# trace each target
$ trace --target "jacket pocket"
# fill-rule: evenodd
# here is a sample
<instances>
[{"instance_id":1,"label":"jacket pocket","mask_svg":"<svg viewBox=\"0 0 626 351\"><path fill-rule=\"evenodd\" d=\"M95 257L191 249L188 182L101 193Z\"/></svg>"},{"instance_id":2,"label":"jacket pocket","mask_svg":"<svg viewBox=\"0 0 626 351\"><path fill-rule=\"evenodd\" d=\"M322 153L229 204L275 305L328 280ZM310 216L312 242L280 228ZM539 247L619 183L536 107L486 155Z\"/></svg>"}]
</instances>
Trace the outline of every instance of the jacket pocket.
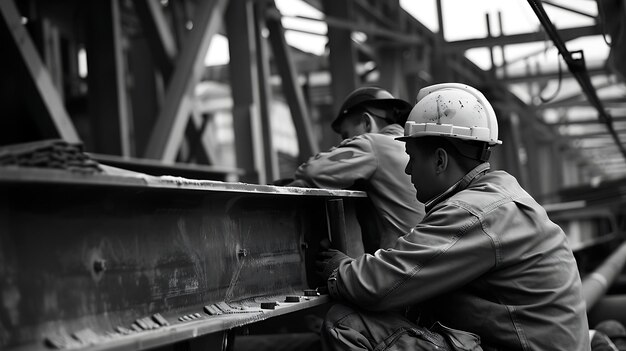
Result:
<instances>
[{"instance_id":1,"label":"jacket pocket","mask_svg":"<svg viewBox=\"0 0 626 351\"><path fill-rule=\"evenodd\" d=\"M431 331L441 334L448 342L454 351L481 351L483 350L480 344L480 337L473 333L461 330L450 328L445 326L438 322L437 322L431 327Z\"/></svg>"},{"instance_id":2,"label":"jacket pocket","mask_svg":"<svg viewBox=\"0 0 626 351\"><path fill-rule=\"evenodd\" d=\"M421 327L416 327L414 328L399 328L380 343L372 350L377 351L397 351L401 350L424 351L455 351L447 345L448 343L443 336L437 333Z\"/></svg>"}]
</instances>

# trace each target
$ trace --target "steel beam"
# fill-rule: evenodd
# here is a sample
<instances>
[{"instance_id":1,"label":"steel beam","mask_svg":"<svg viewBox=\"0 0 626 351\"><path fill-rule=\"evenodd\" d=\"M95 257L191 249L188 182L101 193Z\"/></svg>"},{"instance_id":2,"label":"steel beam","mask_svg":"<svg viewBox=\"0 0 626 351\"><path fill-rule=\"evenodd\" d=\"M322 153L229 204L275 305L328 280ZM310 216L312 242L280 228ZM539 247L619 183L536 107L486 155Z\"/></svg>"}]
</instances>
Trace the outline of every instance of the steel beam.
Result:
<instances>
[{"instance_id":1,"label":"steel beam","mask_svg":"<svg viewBox=\"0 0 626 351\"><path fill-rule=\"evenodd\" d=\"M543 108L557 107L561 105L559 104L580 101L587 98L585 97L584 92L580 91L561 98L555 101L551 101L547 103L540 105L542 109ZM595 90L598 91L607 87L611 87L619 83L615 82L605 82L607 83L599 84L594 86Z\"/></svg>"},{"instance_id":2,"label":"steel beam","mask_svg":"<svg viewBox=\"0 0 626 351\"><path fill-rule=\"evenodd\" d=\"M168 86L165 98L149 141L145 156L147 158L159 159L168 163L174 162L187 124L192 106L190 94L193 94L193 88L200 80L204 71L204 59L212 38L219 29L228 0L208 0L199 2L194 23L194 27L190 32L183 48L179 55L173 75Z\"/></svg>"},{"instance_id":3,"label":"steel beam","mask_svg":"<svg viewBox=\"0 0 626 351\"><path fill-rule=\"evenodd\" d=\"M535 82L539 83L557 79L559 78L559 71L551 71L549 72L542 72L534 74L530 74L516 75L504 77L499 80L501 80L508 84L524 83ZM597 67L592 67L588 69L589 76L604 75L609 75L611 74L604 65ZM562 79L571 78L575 78L569 70L563 70L560 74Z\"/></svg>"},{"instance_id":4,"label":"steel beam","mask_svg":"<svg viewBox=\"0 0 626 351\"><path fill-rule=\"evenodd\" d=\"M572 8L555 3L553 1L543 0L542 0L544 4L557 8L564 10L584 16L592 19L597 20L597 16L592 15Z\"/></svg>"},{"instance_id":5,"label":"steel beam","mask_svg":"<svg viewBox=\"0 0 626 351\"><path fill-rule=\"evenodd\" d=\"M602 123L599 119L595 118L591 118L593 119L578 120L568 121L561 121L553 123L546 123L553 126L581 125L588 124L598 124ZM613 119L612 119L614 123L622 122L626 122L626 116L618 116L620 117L613 116Z\"/></svg>"},{"instance_id":6,"label":"steel beam","mask_svg":"<svg viewBox=\"0 0 626 351\"><path fill-rule=\"evenodd\" d=\"M346 238L355 257L363 253L360 229L349 224L354 221L354 208L367 200L365 193L345 190L302 189L187 179L177 177L115 176L108 174L88 175L49 169L8 168L0 173L0 255L2 262L0 277L2 284L0 318L3 322L0 348L5 351L34 350L103 350L134 351L159 349L214 350L206 345L196 348L172 348L173 343L197 341L204 336L310 307L318 299L328 302L328 296L313 296L298 302L283 304L286 295L303 296L305 289L313 289L324 284L314 273L314 261L321 240L329 235L329 222L326 218L326 201L339 199L345 208ZM260 303L280 300L280 305L261 310Z\"/></svg>"},{"instance_id":7,"label":"steel beam","mask_svg":"<svg viewBox=\"0 0 626 351\"><path fill-rule=\"evenodd\" d=\"M564 101L557 101L544 104L536 106L536 109L541 110L550 108L573 107L579 107L584 106L593 107L588 100L568 100ZM608 108L613 107L626 107L626 98L608 98L606 99L600 99L603 105Z\"/></svg>"},{"instance_id":8,"label":"steel beam","mask_svg":"<svg viewBox=\"0 0 626 351\"><path fill-rule=\"evenodd\" d=\"M525 43L541 41L546 41L546 34L542 31L537 32L497 36L495 37L474 39L470 39L446 42L443 49L449 52L454 52L465 51L474 48L499 46ZM590 26L564 29L559 30L560 37L565 41L569 41L580 37L596 35L602 34L602 29L599 24Z\"/></svg>"},{"instance_id":9,"label":"steel beam","mask_svg":"<svg viewBox=\"0 0 626 351\"><path fill-rule=\"evenodd\" d=\"M294 65L284 34L284 30L280 20L275 20L276 16L268 16L267 25L269 32L269 37L277 67L281 80L282 87L290 109L298 137L299 153L299 160L304 161L319 152L319 148L314 136L310 123L310 118L305 102L302 90L297 79L298 79ZM278 11L275 7L270 5L269 11Z\"/></svg>"},{"instance_id":10,"label":"steel beam","mask_svg":"<svg viewBox=\"0 0 626 351\"><path fill-rule=\"evenodd\" d=\"M290 16L282 15L282 18L291 18L316 22L323 22L330 28L341 29L351 31L358 31L370 35L388 39L402 44L409 45L421 44L423 42L414 36L403 33L399 31L390 30L379 26L363 24L351 21L345 18L330 16L326 16L322 19L298 15L299 16Z\"/></svg>"},{"instance_id":11,"label":"steel beam","mask_svg":"<svg viewBox=\"0 0 626 351\"><path fill-rule=\"evenodd\" d=\"M593 132L581 134L562 134L561 137L565 139L602 139L607 138L607 139L611 137L611 133L608 131L603 131L599 132ZM617 135L621 137L626 137L626 129L623 129L614 131L619 134Z\"/></svg>"},{"instance_id":12,"label":"steel beam","mask_svg":"<svg viewBox=\"0 0 626 351\"><path fill-rule=\"evenodd\" d=\"M48 71L44 65L39 54L36 49L30 36L21 21L21 17L13 0L1 0L0 5L0 36L9 38L2 55L13 55L24 67L28 75L26 85L29 99L27 107L33 110L32 116L39 126L43 135L50 138L61 138L69 142L77 142L81 141L67 112L60 95L54 84Z\"/></svg>"}]
</instances>

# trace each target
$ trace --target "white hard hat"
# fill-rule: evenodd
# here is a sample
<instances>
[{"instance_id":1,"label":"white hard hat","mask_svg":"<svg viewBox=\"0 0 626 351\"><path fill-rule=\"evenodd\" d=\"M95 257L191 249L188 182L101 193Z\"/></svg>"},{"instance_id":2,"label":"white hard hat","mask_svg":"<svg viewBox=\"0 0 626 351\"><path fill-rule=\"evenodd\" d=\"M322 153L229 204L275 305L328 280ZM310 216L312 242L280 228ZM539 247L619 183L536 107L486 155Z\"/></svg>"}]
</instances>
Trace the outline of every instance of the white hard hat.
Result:
<instances>
[{"instance_id":1,"label":"white hard hat","mask_svg":"<svg viewBox=\"0 0 626 351\"><path fill-rule=\"evenodd\" d=\"M416 99L417 103L411 111L405 125L404 136L396 139L405 141L410 138L429 136L440 136L473 141L481 141L493 145L502 143L498 138L498 126L495 113L491 105L480 91L465 84L453 83L444 83L426 87L420 90Z\"/></svg>"}]
</instances>

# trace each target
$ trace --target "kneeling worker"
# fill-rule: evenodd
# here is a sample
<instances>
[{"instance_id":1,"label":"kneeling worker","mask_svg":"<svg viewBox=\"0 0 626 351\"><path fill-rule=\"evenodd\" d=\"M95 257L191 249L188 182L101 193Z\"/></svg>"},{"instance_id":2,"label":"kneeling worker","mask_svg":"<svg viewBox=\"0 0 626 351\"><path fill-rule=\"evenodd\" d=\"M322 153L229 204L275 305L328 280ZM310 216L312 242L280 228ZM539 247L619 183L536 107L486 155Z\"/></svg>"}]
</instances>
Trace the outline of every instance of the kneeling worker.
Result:
<instances>
[{"instance_id":1,"label":"kneeling worker","mask_svg":"<svg viewBox=\"0 0 626 351\"><path fill-rule=\"evenodd\" d=\"M417 190L417 198L426 204L426 217L407 234L399 238L393 247L353 259L336 250L328 249L320 253L317 263L318 272L325 278L332 298L344 303L334 305L328 313L321 333L325 349L396 349L400 350L451 349L450 343L463 343L467 350L541 350L590 350L589 333L580 277L574 257L561 228L550 220L545 211L518 183L514 177L503 171L491 171L488 161L491 146L499 144L497 122L493 108L481 92L467 85L447 83L421 89L405 126L403 141L410 160L405 168ZM418 315L409 319L403 311L413 309Z\"/></svg>"},{"instance_id":2,"label":"kneeling worker","mask_svg":"<svg viewBox=\"0 0 626 351\"><path fill-rule=\"evenodd\" d=\"M366 241L364 237L365 251L373 253L377 248L389 248L399 236L403 235L420 221L424 214L424 205L418 202L409 178L403 171L409 157L403 152L403 145L394 139L403 133L403 125L411 108L410 104L403 100L394 98L389 92L377 87L365 87L354 90L344 101L336 118L332 123L332 129L346 139L337 146L314 156L296 170L293 182L286 185L293 186L361 190L367 192L374 214L366 219L375 222L363 231L371 234ZM369 226L362 222L362 227Z\"/></svg>"}]
</instances>

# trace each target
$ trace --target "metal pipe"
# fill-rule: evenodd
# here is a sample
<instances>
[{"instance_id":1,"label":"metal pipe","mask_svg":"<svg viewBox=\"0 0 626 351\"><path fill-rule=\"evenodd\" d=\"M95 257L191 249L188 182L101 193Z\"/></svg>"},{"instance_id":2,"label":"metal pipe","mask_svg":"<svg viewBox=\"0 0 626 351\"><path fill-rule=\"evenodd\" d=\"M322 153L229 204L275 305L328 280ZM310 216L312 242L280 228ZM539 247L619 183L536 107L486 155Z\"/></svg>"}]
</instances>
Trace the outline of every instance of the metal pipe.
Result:
<instances>
[{"instance_id":1,"label":"metal pipe","mask_svg":"<svg viewBox=\"0 0 626 351\"><path fill-rule=\"evenodd\" d=\"M626 261L626 243L622 243L620 247L619 247L592 273L588 275L583 279L582 284L583 295L587 306L587 311L591 310L599 299L605 295L609 287L610 287L617 276L622 270Z\"/></svg>"},{"instance_id":2,"label":"metal pipe","mask_svg":"<svg viewBox=\"0 0 626 351\"><path fill-rule=\"evenodd\" d=\"M588 311L588 318L590 327L594 326L600 322L611 319L619 321L621 323L626 325L626 303L626 294L622 294L620 295L613 295L601 298L592 309Z\"/></svg>"}]
</instances>

